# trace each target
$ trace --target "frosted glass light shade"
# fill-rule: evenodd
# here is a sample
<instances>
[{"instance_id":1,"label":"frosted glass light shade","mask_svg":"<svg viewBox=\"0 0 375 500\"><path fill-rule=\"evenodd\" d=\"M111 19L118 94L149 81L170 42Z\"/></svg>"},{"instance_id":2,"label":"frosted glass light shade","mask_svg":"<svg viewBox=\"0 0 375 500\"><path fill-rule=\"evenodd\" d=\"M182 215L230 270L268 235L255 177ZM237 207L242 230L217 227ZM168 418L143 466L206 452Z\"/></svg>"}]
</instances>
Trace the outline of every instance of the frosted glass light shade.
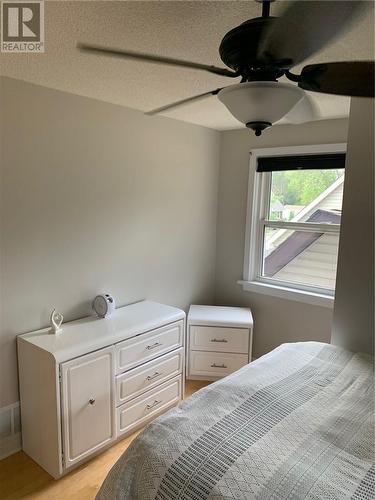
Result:
<instances>
[{"instance_id":1,"label":"frosted glass light shade","mask_svg":"<svg viewBox=\"0 0 375 500\"><path fill-rule=\"evenodd\" d=\"M297 103L303 99L305 95L304 91L297 86L292 84L266 81L262 82L258 82L241 83L229 86L221 90L218 94L218 98L227 108L236 119L245 124L257 122L262 122L272 124L278 121L290 111Z\"/></svg>"}]
</instances>

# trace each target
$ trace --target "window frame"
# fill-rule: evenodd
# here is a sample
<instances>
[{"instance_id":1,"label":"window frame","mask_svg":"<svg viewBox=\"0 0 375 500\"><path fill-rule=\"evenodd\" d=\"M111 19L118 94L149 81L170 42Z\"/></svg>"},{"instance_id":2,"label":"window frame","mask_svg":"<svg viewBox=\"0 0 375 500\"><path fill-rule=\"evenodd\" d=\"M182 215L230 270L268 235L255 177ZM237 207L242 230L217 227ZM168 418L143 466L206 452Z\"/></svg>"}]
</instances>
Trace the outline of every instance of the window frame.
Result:
<instances>
[{"instance_id":1,"label":"window frame","mask_svg":"<svg viewBox=\"0 0 375 500\"><path fill-rule=\"evenodd\" d=\"M309 155L327 153L346 153L347 143L337 143L332 144L313 145L259 149L255 149L250 152L250 160L247 205L243 278L239 282L245 290L327 307L333 307L334 299L334 291L323 288L268 278L261 275L263 260L263 233L265 227L272 227L276 228L319 232L340 234L340 225L336 224L302 223L286 221L271 221L267 220L269 201L271 194L271 184L272 172L256 172L258 157Z\"/></svg>"}]
</instances>

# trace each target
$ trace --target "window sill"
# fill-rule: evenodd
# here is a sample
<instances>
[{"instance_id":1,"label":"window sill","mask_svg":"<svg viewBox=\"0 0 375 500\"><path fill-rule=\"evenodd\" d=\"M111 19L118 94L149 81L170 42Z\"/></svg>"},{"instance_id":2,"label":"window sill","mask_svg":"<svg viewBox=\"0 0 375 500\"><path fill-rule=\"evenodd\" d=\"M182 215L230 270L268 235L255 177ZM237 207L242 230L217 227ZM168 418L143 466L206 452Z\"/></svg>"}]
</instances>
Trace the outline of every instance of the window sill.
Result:
<instances>
[{"instance_id":1,"label":"window sill","mask_svg":"<svg viewBox=\"0 0 375 500\"><path fill-rule=\"evenodd\" d=\"M334 302L334 296L327 295L306 291L284 287L256 281L245 281L241 280L237 282L243 286L243 290L268 295L285 299L292 300L325 307L333 308Z\"/></svg>"}]
</instances>

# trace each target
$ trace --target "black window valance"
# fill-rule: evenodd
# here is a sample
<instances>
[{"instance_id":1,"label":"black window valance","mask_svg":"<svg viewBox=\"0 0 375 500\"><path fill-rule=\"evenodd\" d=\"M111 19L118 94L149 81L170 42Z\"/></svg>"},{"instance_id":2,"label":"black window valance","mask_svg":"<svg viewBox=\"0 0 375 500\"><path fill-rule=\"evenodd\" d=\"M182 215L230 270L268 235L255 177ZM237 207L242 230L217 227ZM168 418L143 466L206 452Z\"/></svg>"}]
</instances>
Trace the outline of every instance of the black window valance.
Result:
<instances>
[{"instance_id":1,"label":"black window valance","mask_svg":"<svg viewBox=\"0 0 375 500\"><path fill-rule=\"evenodd\" d=\"M345 168L345 153L336 153L332 154L322 154L300 155L281 156L269 157L259 157L257 161L257 172L285 171L294 170L331 169L340 169Z\"/></svg>"}]
</instances>

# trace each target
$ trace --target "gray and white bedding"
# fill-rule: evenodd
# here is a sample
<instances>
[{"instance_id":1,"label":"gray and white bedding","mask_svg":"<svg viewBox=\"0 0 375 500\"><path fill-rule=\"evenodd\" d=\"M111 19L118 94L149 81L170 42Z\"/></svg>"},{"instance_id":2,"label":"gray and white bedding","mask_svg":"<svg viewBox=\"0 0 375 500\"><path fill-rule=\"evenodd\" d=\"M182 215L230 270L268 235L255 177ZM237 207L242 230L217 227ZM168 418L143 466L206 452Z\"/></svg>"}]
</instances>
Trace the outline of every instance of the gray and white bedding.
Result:
<instances>
[{"instance_id":1,"label":"gray and white bedding","mask_svg":"<svg viewBox=\"0 0 375 500\"><path fill-rule=\"evenodd\" d=\"M283 345L235 373L199 391L179 406L158 418L143 431L110 471L97 496L97 500L167 500L272 499L369 500L375 498L374 431L374 382L373 359L363 354L355 354L334 346L315 342Z\"/></svg>"}]
</instances>

